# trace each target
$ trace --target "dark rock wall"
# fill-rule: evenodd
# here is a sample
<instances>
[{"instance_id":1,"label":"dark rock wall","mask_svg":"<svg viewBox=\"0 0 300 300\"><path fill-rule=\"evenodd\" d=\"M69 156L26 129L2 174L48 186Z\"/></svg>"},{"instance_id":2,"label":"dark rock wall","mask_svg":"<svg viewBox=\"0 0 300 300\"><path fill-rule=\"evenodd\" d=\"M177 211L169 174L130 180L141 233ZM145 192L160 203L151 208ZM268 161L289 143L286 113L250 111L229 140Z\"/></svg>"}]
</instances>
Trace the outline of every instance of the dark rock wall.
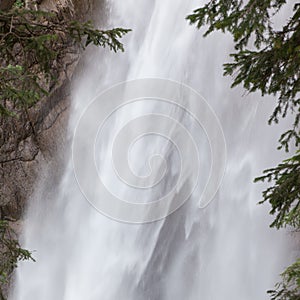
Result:
<instances>
[{"instance_id":1,"label":"dark rock wall","mask_svg":"<svg viewBox=\"0 0 300 300\"><path fill-rule=\"evenodd\" d=\"M70 83L73 75L76 71L80 56L78 49L70 49L67 54L63 57L57 68L59 76L58 80L52 89L49 97L41 100L40 102L28 111L28 115L24 115L17 118L0 118L0 218L4 218L17 220L22 216L27 201L33 193L35 183L41 173L41 169L48 166L53 171L49 179L50 183L54 185L60 178L64 165L63 150L66 144L66 134L70 102ZM62 9L66 6L72 7L74 12L74 18L84 21L92 18L92 13L101 2L96 0L83 1L79 0L42 0L38 9L49 11ZM2 5L9 5L8 1L4 2L0 0Z\"/></svg>"}]
</instances>

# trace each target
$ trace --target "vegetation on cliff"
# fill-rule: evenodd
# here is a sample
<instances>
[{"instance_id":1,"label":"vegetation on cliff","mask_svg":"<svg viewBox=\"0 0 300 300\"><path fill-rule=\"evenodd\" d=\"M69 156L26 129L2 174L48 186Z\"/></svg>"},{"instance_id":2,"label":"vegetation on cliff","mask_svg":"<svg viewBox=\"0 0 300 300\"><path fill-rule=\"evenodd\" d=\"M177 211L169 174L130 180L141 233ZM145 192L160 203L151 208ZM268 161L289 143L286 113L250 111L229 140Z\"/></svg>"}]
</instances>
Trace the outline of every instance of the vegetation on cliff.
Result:
<instances>
[{"instance_id":1,"label":"vegetation on cliff","mask_svg":"<svg viewBox=\"0 0 300 300\"><path fill-rule=\"evenodd\" d=\"M271 206L270 214L275 215L275 219L271 226L278 229L286 226L290 226L300 232L300 154L299 150L300 140L300 99L299 95L300 87L300 3L294 4L291 16L279 30L275 28L274 19L286 6L287 1L283 0L235 0L231 1L223 0L211 0L187 17L188 21L199 29L205 27L204 37L214 31L227 32L232 35L235 45L235 52L231 54L232 62L224 64L224 75L233 76L233 87L241 84L249 92L259 91L264 95L272 95L277 96L277 104L269 119L269 124L278 123L280 119L289 115L293 117L293 126L281 135L278 148L290 152L296 151L295 155L273 168L264 171L263 176L256 178L255 181L268 181L274 184L263 192L263 199L260 203L269 202ZM293 300L300 299L300 283L299 260L288 268L282 275L283 282L277 285L275 291L269 291L273 300Z\"/></svg>"},{"instance_id":2,"label":"vegetation on cliff","mask_svg":"<svg viewBox=\"0 0 300 300\"><path fill-rule=\"evenodd\" d=\"M102 47L108 47L115 52L124 50L120 38L130 30L120 28L116 28L109 30L101 30L94 28L91 22L82 23L77 21L72 20L71 10L66 9L58 13L38 11L17 8L6 12L0 12L0 55L1 59L0 74L1 79L0 84L0 115L13 115L15 109L21 109L25 111L39 100L43 95L47 95L51 91L51 87L56 78L55 69L55 64L59 63L61 57L74 46L79 46L84 49L91 44Z\"/></svg>"},{"instance_id":3,"label":"vegetation on cliff","mask_svg":"<svg viewBox=\"0 0 300 300\"><path fill-rule=\"evenodd\" d=\"M11 9L4 11L0 11L0 114L1 124L4 119L15 118L29 121L32 133L35 134L35 128L30 119L29 109L34 107L37 102L45 96L50 96L59 76L58 70L67 67L63 64L64 56L71 52L77 53L84 49L91 44L101 47L107 47L113 51L124 51L120 38L130 30L121 28L116 28L109 30L103 30L95 28L92 22L80 22L73 19L73 11L67 7L61 8L54 12L47 12L25 8L24 1L17 0ZM5 299L3 289L7 284L13 271L17 265L17 261L33 259L31 252L22 248L19 243L16 234L0 211L0 300ZM0 134L1 145L7 140ZM8 131L4 136L11 135Z\"/></svg>"},{"instance_id":4,"label":"vegetation on cliff","mask_svg":"<svg viewBox=\"0 0 300 300\"><path fill-rule=\"evenodd\" d=\"M17 235L13 229L8 221L4 220L0 220L0 242L1 240L0 247L0 300L5 300L4 292L2 290L2 285L4 285L8 282L13 271L17 266L17 262L24 260L34 260L31 252L22 248L19 243Z\"/></svg>"}]
</instances>

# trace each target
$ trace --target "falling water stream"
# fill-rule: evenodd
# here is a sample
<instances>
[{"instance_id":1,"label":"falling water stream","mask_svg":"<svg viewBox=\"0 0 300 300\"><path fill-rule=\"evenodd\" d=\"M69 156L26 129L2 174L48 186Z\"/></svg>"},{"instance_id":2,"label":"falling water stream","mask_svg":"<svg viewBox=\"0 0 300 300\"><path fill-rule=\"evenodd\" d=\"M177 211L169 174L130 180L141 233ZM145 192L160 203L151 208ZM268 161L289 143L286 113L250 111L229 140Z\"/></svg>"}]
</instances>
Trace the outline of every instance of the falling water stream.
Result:
<instances>
[{"instance_id":1,"label":"falling water stream","mask_svg":"<svg viewBox=\"0 0 300 300\"><path fill-rule=\"evenodd\" d=\"M143 78L169 79L176 84L188 86L201 93L217 116L223 131L226 143L226 170L220 187L210 204L200 209L199 204L213 155L209 149L211 136L188 115L177 107L170 108L169 103L155 99L130 104L113 113L104 126L102 136L97 136L95 143L96 154L95 163L103 181L119 198L142 204L152 201L169 190L182 171L184 183L178 187L176 197L180 197L180 190L189 188L193 178L193 172L189 173L189 168L197 162L192 161L188 151L181 157L172 143L162 135L146 135L136 141L128 153L129 163L137 176L148 176L149 172L160 173L163 164L168 166L162 184L152 189L138 189L121 182L113 173L110 161L111 157L110 146L116 134L129 120L154 113L171 116L190 130L198 149L201 174L197 188L182 206L166 218L145 224L134 224L116 221L100 212L84 197L76 176L71 153L66 164L66 169L60 184L54 187L47 186L47 176L56 170L45 169L37 185L35 194L28 209L23 237L25 247L34 250L35 262L23 262L17 270L16 280L11 299L20 300L103 300L131 299L172 300L192 299L215 300L239 300L268 299L266 291L274 286L279 274L288 262L288 238L286 233L268 229L270 219L267 206L257 206L264 185L253 184L253 178L259 175L263 169L279 162L282 157L275 151L277 139L282 128L266 126L268 117L272 110L275 100L266 98L262 102L259 95L243 96L243 89L230 89L230 78L222 78L222 63L227 60L233 46L230 37L217 33L203 40L200 32L188 24L185 18L195 8L199 6L199 1L166 0L140 1L109 0L104 11L99 12L99 21L105 15L106 27L125 27L134 30L124 38L125 53L116 54L106 50L95 48L89 52L85 60L85 65L73 89L73 98L69 129L72 137L82 114L94 98L106 89L121 82ZM93 194L100 199L106 198L97 185L97 180L86 166L86 150L90 147L87 130L85 135L75 137L82 148L77 151L76 159L80 161L78 169L88 183ZM168 123L161 122L160 126L165 132L169 130L171 140L177 137L177 126L168 128ZM152 170L147 164L148 159L157 152L166 159L153 160ZM95 113L87 125L93 127L98 120ZM180 169L180 158L188 161L187 168ZM184 104L191 112L194 108L186 97ZM126 149L118 149L117 156L121 156ZM215 120L208 120L209 127L213 128ZM145 119L144 123L153 125L153 121Z\"/></svg>"}]
</instances>

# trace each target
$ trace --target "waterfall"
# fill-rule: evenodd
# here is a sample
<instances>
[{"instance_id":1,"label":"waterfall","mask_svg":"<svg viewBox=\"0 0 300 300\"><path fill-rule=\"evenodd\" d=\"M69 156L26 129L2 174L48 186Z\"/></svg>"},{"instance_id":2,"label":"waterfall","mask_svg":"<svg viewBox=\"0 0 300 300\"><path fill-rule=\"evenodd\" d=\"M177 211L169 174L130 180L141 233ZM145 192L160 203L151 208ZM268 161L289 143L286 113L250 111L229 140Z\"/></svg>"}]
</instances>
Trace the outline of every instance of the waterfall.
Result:
<instances>
[{"instance_id":1,"label":"waterfall","mask_svg":"<svg viewBox=\"0 0 300 300\"><path fill-rule=\"evenodd\" d=\"M188 25L185 17L200 5L196 0L165 0L141 1L108 0L106 12L107 27L125 27L134 30L124 38L125 53L113 53L106 49L93 48L87 55L84 68L73 90L73 98L69 129L72 140L72 150L66 163L66 170L59 186L47 188L46 170L37 185L35 194L28 209L27 220L23 233L24 247L35 251L33 255L37 262L22 262L17 270L15 285L10 299L19 300L106 300L129 299L173 300L192 299L215 300L224 299L239 300L268 299L266 292L279 280L278 275L288 263L287 233L268 229L271 219L268 214L269 206L257 206L264 185L253 184L253 180L265 168L276 164L283 158L275 150L279 127L268 127L267 120L274 106L274 99L266 98L262 100L258 94L243 96L243 89L230 89L231 79L222 77L222 65L234 47L229 36L217 33L204 39L199 31ZM157 204L166 194L171 195L163 204ZM110 206L117 199L122 199L122 204Z\"/></svg>"}]
</instances>

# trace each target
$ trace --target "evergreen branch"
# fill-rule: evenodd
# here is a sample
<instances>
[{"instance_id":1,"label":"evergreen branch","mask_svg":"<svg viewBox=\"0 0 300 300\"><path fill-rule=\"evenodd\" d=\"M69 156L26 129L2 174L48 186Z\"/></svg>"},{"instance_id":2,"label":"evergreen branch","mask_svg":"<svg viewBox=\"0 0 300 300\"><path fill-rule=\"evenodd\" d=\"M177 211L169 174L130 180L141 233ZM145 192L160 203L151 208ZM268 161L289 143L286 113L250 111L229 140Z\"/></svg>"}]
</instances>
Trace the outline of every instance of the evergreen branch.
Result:
<instances>
[{"instance_id":1,"label":"evergreen branch","mask_svg":"<svg viewBox=\"0 0 300 300\"><path fill-rule=\"evenodd\" d=\"M91 44L102 47L107 47L114 52L121 51L125 51L120 39L131 30L120 28L116 28L109 30L101 30L94 28L91 22L80 23L69 18L68 11L63 13L52 13L22 9L14 9L7 12L0 12L0 53L1 61L0 76L5 78L4 82L0 83L0 115L14 115L15 113L11 108L17 107L24 110L36 103L41 97L49 92L47 85L50 81L56 79L56 71L54 67L54 63L62 59L64 53L68 48L79 46L84 49ZM17 81L15 79L15 72L19 72Z\"/></svg>"},{"instance_id":2,"label":"evergreen branch","mask_svg":"<svg viewBox=\"0 0 300 300\"><path fill-rule=\"evenodd\" d=\"M263 199L260 203L269 202L271 205L271 209L270 214L276 215L275 219L271 225L271 227L279 228L288 225L292 226L296 228L300 228L300 150L293 157L284 161L276 167L264 171L265 174L255 179L255 182L262 181L267 181L269 182L274 181L274 185L263 192Z\"/></svg>"},{"instance_id":3,"label":"evergreen branch","mask_svg":"<svg viewBox=\"0 0 300 300\"><path fill-rule=\"evenodd\" d=\"M299 300L300 298L300 259L298 259L295 263L286 269L284 273L282 273L282 282L277 284L276 286L276 290L271 290L267 292L271 295L271 300Z\"/></svg>"}]
</instances>

